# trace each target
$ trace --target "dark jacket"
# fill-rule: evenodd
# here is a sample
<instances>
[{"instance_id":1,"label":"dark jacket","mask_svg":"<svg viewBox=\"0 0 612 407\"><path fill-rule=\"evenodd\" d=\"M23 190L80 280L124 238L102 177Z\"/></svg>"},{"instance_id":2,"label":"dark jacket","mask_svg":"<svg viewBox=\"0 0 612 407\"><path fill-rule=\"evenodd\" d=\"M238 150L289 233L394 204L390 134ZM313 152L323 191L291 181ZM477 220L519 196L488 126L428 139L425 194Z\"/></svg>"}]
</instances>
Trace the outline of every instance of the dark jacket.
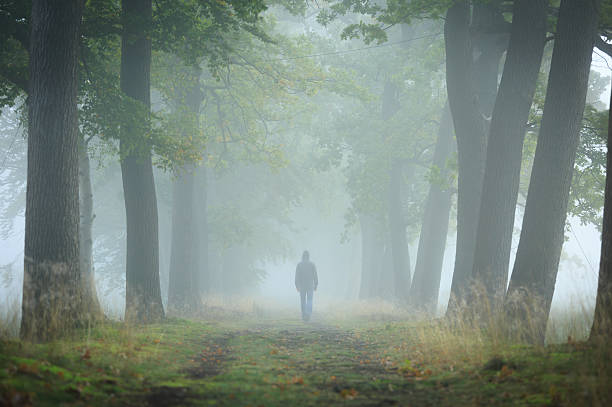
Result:
<instances>
[{"instance_id":1,"label":"dark jacket","mask_svg":"<svg viewBox=\"0 0 612 407\"><path fill-rule=\"evenodd\" d=\"M308 260L303 260L296 266L295 281L296 288L300 291L305 291L316 290L318 283L318 279L315 264Z\"/></svg>"}]
</instances>

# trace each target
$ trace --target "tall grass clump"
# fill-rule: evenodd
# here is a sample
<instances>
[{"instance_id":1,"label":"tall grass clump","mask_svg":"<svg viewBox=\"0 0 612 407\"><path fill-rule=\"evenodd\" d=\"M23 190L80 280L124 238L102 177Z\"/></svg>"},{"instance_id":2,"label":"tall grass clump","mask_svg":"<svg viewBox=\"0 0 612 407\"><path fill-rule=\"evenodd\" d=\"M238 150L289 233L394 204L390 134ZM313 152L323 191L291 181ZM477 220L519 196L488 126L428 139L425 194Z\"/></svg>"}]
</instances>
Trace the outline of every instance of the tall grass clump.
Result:
<instances>
[{"instance_id":1,"label":"tall grass clump","mask_svg":"<svg viewBox=\"0 0 612 407\"><path fill-rule=\"evenodd\" d=\"M7 302L4 307L0 307L0 340L14 339L19 337L20 321L20 305L18 300L14 300L9 303Z\"/></svg>"}]
</instances>

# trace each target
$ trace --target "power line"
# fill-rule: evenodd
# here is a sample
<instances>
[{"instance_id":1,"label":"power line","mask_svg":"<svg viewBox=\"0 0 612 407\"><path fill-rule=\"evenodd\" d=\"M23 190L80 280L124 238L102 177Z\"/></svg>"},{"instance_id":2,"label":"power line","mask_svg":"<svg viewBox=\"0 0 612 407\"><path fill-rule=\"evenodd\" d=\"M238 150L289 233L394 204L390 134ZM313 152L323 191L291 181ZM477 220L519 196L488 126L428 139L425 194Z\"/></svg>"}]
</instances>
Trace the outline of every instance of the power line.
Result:
<instances>
[{"instance_id":1,"label":"power line","mask_svg":"<svg viewBox=\"0 0 612 407\"><path fill-rule=\"evenodd\" d=\"M6 152L5 156L1 165L0 166L0 172L3 172L5 168L5 165L10 154L13 146L17 139L20 133L21 126L21 122L16 130L13 138Z\"/></svg>"},{"instance_id":2,"label":"power line","mask_svg":"<svg viewBox=\"0 0 612 407\"><path fill-rule=\"evenodd\" d=\"M572 225L568 223L569 229L574 237L583 255L592 271L596 276L597 272L593 266L584 249L573 229Z\"/></svg>"},{"instance_id":3,"label":"power line","mask_svg":"<svg viewBox=\"0 0 612 407\"><path fill-rule=\"evenodd\" d=\"M363 51L372 49L386 47L406 43L428 38L439 36L444 33L440 32L438 33L425 35L399 41L377 45L359 48L348 50L334 51L315 54L306 55L300 56L269 59L266 61L285 61L301 59L319 57L333 55L345 54Z\"/></svg>"},{"instance_id":4,"label":"power line","mask_svg":"<svg viewBox=\"0 0 612 407\"><path fill-rule=\"evenodd\" d=\"M612 70L612 69L609 64L607 58L606 58L600 54L596 51L594 50L593 52L600 58L601 58L606 65L609 70ZM606 68L604 67L599 67L604 69ZM596 66L598 65L592 64Z\"/></svg>"}]
</instances>

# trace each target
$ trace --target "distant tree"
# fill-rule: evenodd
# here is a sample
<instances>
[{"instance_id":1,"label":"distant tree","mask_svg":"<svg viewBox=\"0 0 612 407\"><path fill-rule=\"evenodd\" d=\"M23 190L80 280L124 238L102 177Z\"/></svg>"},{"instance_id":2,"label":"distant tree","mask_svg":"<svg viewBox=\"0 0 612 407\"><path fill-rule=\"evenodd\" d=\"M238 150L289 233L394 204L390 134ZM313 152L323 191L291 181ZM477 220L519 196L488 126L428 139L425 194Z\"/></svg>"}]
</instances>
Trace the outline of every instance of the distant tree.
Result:
<instances>
[{"instance_id":1,"label":"distant tree","mask_svg":"<svg viewBox=\"0 0 612 407\"><path fill-rule=\"evenodd\" d=\"M31 24L31 1L23 1L1 0L0 6L0 108L13 105L19 96L29 91L29 55Z\"/></svg>"},{"instance_id":2,"label":"distant tree","mask_svg":"<svg viewBox=\"0 0 612 407\"><path fill-rule=\"evenodd\" d=\"M388 199L388 205L387 217L389 234L388 238L390 251L393 280L393 293L396 299L403 303L407 303L411 284L410 261L406 230L407 223L403 214L402 194L404 187L404 161L396 157L390 164L387 189ZM383 89L381 112L381 118L384 122L390 120L400 109L397 86L392 82L386 79Z\"/></svg>"},{"instance_id":3,"label":"distant tree","mask_svg":"<svg viewBox=\"0 0 612 407\"><path fill-rule=\"evenodd\" d=\"M205 7L196 7L199 2L170 3L165 7L157 5L156 9L159 31L166 32L168 26L177 24L184 35L168 43L160 41L159 48L167 52L163 53L173 64L162 64L159 87L168 103L174 111L176 128L180 138L201 139L200 116L201 105L206 95L206 88L201 78L204 62L214 73L226 66L234 53L232 49L232 39L238 34L249 35L260 38L268 39L259 26L259 15L266 7L263 1L242 2L238 1L207 3ZM201 297L201 279L207 272L207 238L206 229L197 226L206 224L206 168L193 162L176 164L173 182L173 194L172 237L169 281L168 306L175 311L189 311L195 309ZM196 172L202 172L196 190Z\"/></svg>"},{"instance_id":4,"label":"distant tree","mask_svg":"<svg viewBox=\"0 0 612 407\"><path fill-rule=\"evenodd\" d=\"M448 105L446 104L441 115L437 139L432 161L430 185L425 204L417 253L415 269L410 294L410 301L413 307L434 316L437 308L444 255L446 246L454 185L449 180L453 174L448 164L451 158L452 153L456 148L453 138L454 134L452 119Z\"/></svg>"},{"instance_id":5,"label":"distant tree","mask_svg":"<svg viewBox=\"0 0 612 407\"><path fill-rule=\"evenodd\" d=\"M595 40L600 1L588 0L562 0L560 8L544 109L527 198L520 239L513 271L506 299L506 307L512 322L511 327L527 341L543 343L553 295L563 241L569 194L580 128L584 110L593 45Z\"/></svg>"},{"instance_id":6,"label":"distant tree","mask_svg":"<svg viewBox=\"0 0 612 407\"><path fill-rule=\"evenodd\" d=\"M207 266L205 262L200 262L198 258L201 254L206 259L207 252L200 253L200 239L207 240L208 236L200 237L198 233L198 223L195 219L206 217L206 200L197 198L199 192L205 194L206 184L202 182L196 185L196 176L197 164L187 163L176 170L173 181L173 190L172 231L169 282L168 291L168 308L174 312L192 312L199 304L201 289L201 275L207 271ZM185 137L198 137L200 130L198 125L200 120L200 108L205 95L200 80L201 72L199 68L187 67L183 82L174 87L180 99L176 108L185 110L181 116L181 127Z\"/></svg>"},{"instance_id":7,"label":"distant tree","mask_svg":"<svg viewBox=\"0 0 612 407\"><path fill-rule=\"evenodd\" d=\"M79 137L79 198L80 220L79 232L80 262L81 276L85 290L83 298L84 307L91 319L97 319L101 317L102 313L98 298L95 282L93 255L93 237L92 232L95 215L93 209L93 192L91 174L90 162L88 150L88 143L83 137Z\"/></svg>"},{"instance_id":8,"label":"distant tree","mask_svg":"<svg viewBox=\"0 0 612 407\"><path fill-rule=\"evenodd\" d=\"M51 3L40 0L33 0L32 5L30 52L28 146L28 171L25 226L24 275L21 330L21 338L37 341L47 341L64 335L83 320L83 288L79 265L78 134L77 106L79 30L84 2L77 0Z\"/></svg>"}]
</instances>

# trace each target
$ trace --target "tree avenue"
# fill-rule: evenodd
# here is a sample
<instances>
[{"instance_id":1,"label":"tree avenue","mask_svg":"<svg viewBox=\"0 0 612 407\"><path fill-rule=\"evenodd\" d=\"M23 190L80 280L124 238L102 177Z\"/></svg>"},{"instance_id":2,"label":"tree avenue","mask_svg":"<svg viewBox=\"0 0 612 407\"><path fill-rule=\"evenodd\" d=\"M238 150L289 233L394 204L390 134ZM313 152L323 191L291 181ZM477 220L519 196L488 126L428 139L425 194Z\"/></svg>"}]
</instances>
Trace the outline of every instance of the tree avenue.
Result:
<instances>
[{"instance_id":1,"label":"tree avenue","mask_svg":"<svg viewBox=\"0 0 612 407\"><path fill-rule=\"evenodd\" d=\"M545 347L564 335L573 347L577 331L589 349L604 349L612 331L611 245L610 112L607 104L608 70L603 65L612 54L612 0L489 0L333 1L320 4L304 1L106 0L26 1L0 0L0 150L0 240L0 294L16 296L18 335L27 342L51 342L107 324L110 317L144 330L175 323L165 318L210 319L252 314L264 318L299 298L293 286L296 256L308 250L317 266L320 288L302 293L313 308L314 323L373 309L372 314L408 323L410 319L433 321L454 338L502 346L519 342ZM559 328L559 315L573 303L572 288L583 296L585 312L579 327ZM384 364L406 377L429 377L428 369L405 357L403 365ZM509 361L492 362L496 384L517 371ZM588 250L601 235L599 273ZM592 268L583 285L574 282ZM80 357L90 362L90 347ZM550 402L561 398L551 389Z\"/></svg>"},{"instance_id":2,"label":"tree avenue","mask_svg":"<svg viewBox=\"0 0 612 407\"><path fill-rule=\"evenodd\" d=\"M612 405L612 177L612 115L611 110L612 0L253 0L0 0L0 375L0 405L350 405Z\"/></svg>"}]
</instances>

